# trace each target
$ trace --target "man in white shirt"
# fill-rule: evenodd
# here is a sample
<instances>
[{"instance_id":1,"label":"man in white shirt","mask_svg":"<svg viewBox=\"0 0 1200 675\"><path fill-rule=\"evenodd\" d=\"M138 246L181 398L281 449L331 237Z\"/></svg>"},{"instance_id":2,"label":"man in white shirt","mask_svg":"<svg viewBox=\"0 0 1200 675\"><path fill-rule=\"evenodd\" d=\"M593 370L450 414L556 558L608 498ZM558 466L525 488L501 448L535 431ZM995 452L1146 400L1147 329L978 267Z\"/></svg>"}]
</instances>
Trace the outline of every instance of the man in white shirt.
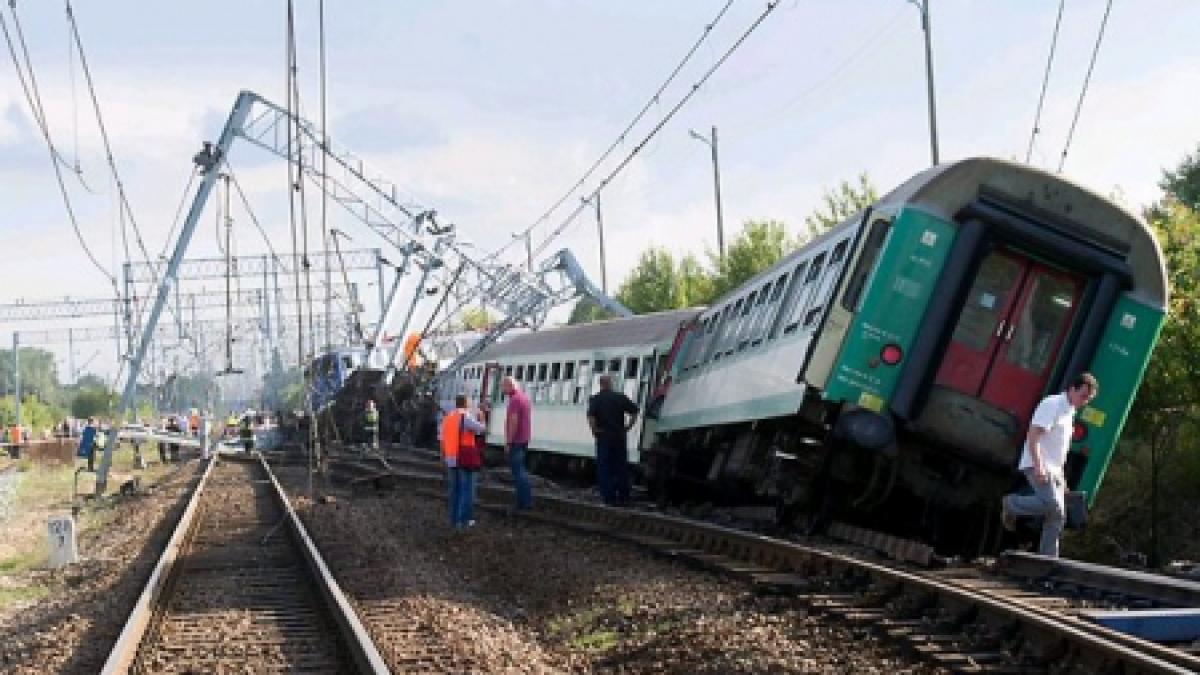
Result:
<instances>
[{"instance_id":1,"label":"man in white shirt","mask_svg":"<svg viewBox=\"0 0 1200 675\"><path fill-rule=\"evenodd\" d=\"M1098 381L1089 373L1083 373L1072 380L1064 393L1046 396L1038 405L1031 421L1019 467L1034 490L1033 494L1008 494L1002 500L1002 516L1004 527L1010 530L1015 529L1015 519L1019 516L1041 516L1043 520L1039 553L1047 556L1058 557L1059 540L1065 521L1065 484L1064 469L1074 427L1075 413L1095 397L1098 391Z\"/></svg>"}]
</instances>

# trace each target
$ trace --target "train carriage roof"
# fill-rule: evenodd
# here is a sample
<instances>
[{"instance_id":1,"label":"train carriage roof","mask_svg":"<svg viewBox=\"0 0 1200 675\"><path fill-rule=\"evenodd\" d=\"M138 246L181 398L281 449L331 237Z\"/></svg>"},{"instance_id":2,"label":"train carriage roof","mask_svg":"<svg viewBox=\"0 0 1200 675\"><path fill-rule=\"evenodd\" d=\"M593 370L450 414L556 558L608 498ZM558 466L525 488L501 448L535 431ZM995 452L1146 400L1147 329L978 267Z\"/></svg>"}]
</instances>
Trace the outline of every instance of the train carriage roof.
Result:
<instances>
[{"instance_id":1,"label":"train carriage roof","mask_svg":"<svg viewBox=\"0 0 1200 675\"><path fill-rule=\"evenodd\" d=\"M683 309L562 327L524 334L487 348L476 360L486 362L508 357L550 354L574 351L587 351L631 346L656 344L673 339L681 323L695 317L700 309Z\"/></svg>"},{"instance_id":2,"label":"train carriage roof","mask_svg":"<svg viewBox=\"0 0 1200 675\"><path fill-rule=\"evenodd\" d=\"M881 198L873 207L884 211L907 205L915 206L952 222L961 210L984 196L1000 199L1039 216L1080 238L1103 243L1119 252L1129 266L1133 279L1132 293L1153 306L1165 309L1167 302L1167 278L1163 255L1152 230L1140 217L1108 198L1078 184L1063 176L1011 161L991 158L972 158L943 164L922 171Z\"/></svg>"}]
</instances>

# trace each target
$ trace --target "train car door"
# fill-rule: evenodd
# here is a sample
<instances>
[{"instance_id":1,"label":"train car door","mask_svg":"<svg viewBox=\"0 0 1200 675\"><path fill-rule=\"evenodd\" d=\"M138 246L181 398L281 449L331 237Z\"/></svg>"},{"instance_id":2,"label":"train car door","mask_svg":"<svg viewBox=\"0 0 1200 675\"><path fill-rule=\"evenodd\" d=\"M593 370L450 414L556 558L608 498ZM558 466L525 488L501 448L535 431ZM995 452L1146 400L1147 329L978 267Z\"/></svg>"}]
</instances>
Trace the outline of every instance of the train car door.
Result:
<instances>
[{"instance_id":1,"label":"train car door","mask_svg":"<svg viewBox=\"0 0 1200 675\"><path fill-rule=\"evenodd\" d=\"M483 376L480 385L479 399L476 403L481 409L485 410L484 414L487 419L483 420L486 427L490 428L491 411L499 401L499 397L494 393L500 391L500 379L502 372L500 365L496 362L485 363Z\"/></svg>"},{"instance_id":2,"label":"train car door","mask_svg":"<svg viewBox=\"0 0 1200 675\"><path fill-rule=\"evenodd\" d=\"M984 260L969 293L935 381L939 385L979 398L1012 414L1023 429L1042 394L1074 317L1084 284L1082 278L1046 266L1012 251L998 250Z\"/></svg>"}]
</instances>

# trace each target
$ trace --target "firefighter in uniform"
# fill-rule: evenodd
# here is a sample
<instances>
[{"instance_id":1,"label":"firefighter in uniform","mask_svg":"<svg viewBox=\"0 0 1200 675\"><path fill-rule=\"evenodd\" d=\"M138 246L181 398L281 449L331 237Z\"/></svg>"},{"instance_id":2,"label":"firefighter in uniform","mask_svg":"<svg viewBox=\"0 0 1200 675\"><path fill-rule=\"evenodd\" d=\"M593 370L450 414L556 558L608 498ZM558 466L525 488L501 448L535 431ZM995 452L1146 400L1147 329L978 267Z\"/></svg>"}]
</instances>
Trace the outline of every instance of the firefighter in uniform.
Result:
<instances>
[{"instance_id":1,"label":"firefighter in uniform","mask_svg":"<svg viewBox=\"0 0 1200 675\"><path fill-rule=\"evenodd\" d=\"M364 428L366 433L370 450L379 450L379 413L373 400L367 399L366 406Z\"/></svg>"}]
</instances>

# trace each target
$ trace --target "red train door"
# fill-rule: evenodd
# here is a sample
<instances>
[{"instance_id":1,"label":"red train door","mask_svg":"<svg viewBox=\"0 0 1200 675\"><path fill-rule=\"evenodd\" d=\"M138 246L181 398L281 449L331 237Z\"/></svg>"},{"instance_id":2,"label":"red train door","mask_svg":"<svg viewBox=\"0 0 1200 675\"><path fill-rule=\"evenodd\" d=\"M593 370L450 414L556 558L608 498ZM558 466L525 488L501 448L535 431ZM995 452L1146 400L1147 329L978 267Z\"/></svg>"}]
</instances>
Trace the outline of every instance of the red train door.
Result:
<instances>
[{"instance_id":1,"label":"red train door","mask_svg":"<svg viewBox=\"0 0 1200 675\"><path fill-rule=\"evenodd\" d=\"M1082 278L1045 266L1010 250L995 251L985 259L969 293L935 382L943 386L982 399L1014 415L1023 428L1043 391L1074 317L1083 286Z\"/></svg>"}]
</instances>

